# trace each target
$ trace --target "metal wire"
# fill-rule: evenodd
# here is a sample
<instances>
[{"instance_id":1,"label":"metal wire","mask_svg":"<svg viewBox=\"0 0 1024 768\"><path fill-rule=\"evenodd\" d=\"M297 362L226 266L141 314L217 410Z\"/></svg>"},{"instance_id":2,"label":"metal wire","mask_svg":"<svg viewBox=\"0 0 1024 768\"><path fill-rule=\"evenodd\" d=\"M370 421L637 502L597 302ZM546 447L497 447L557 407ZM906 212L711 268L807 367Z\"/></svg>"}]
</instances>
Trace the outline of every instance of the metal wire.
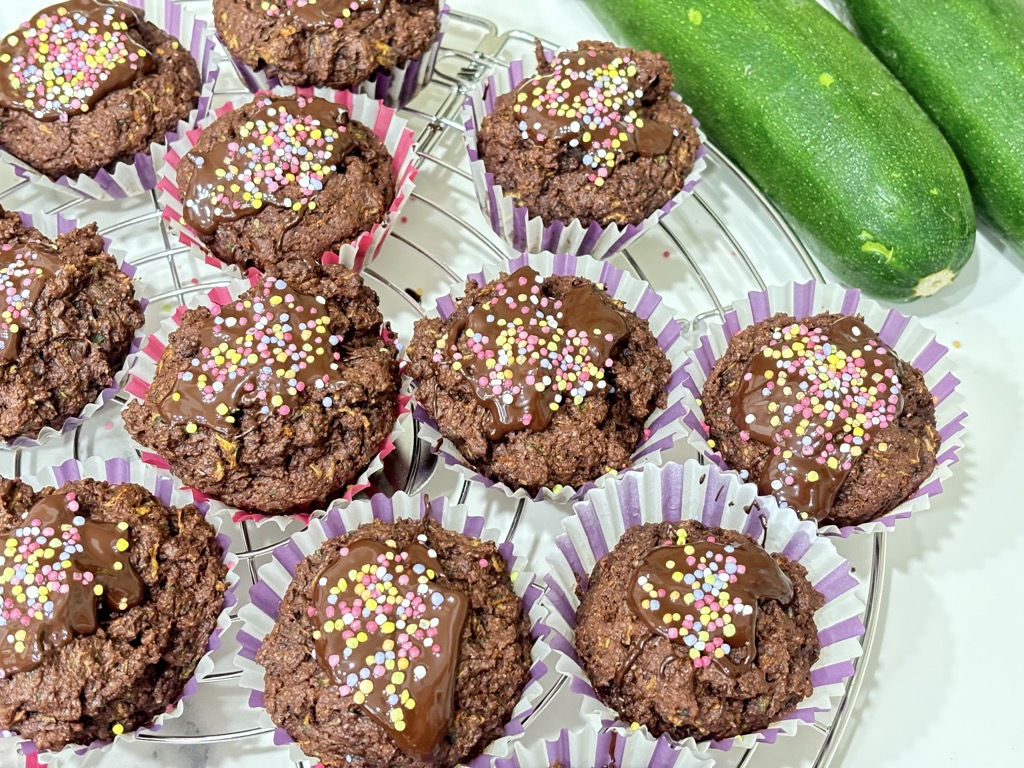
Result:
<instances>
[{"instance_id":1,"label":"metal wire","mask_svg":"<svg viewBox=\"0 0 1024 768\"><path fill-rule=\"evenodd\" d=\"M445 176L447 184L418 185L413 202L428 216L434 216L472 240L484 258L499 262L506 253L481 226L451 210L443 195L451 188L472 191L472 182L465 168L444 158L443 149L462 146L460 112L466 91L482 80L492 67L505 65L512 57L511 48L534 45L532 34L517 30L500 36L489 21L453 11L450 25L476 41L474 47L457 47L457 35L448 34L431 87L449 91L432 112L413 108L402 113L412 124L421 123L417 138L417 166ZM165 265L174 287L150 299L184 305L189 294L228 282L224 275L186 284L179 269L188 250L178 244L164 225L154 193L151 211L116 221L100 231L104 236L149 223L160 234L159 247L150 253L132 254L133 263L155 269ZM829 765L841 743L862 684L863 660L871 655L877 622L877 603L884 589L885 539L876 534L868 582L868 608L865 619L864 653L831 726L818 724L824 738L813 765L823 768ZM801 273L789 276L823 279L818 266L787 223L742 172L716 148L710 145L707 159L711 169L735 177L794 256ZM728 311L728 300L718 294L696 251L701 243L689 242L673 213L659 227L708 299L688 321L693 325ZM727 225L723 216L699 193L690 211L700 211L738 257L753 286L765 289L765 281L737 235ZM247 566L249 578L256 583L258 562L290 538L285 530L277 540L266 542L266 529L257 536L252 522L237 523L237 539L242 547L234 555ZM171 745L213 744L251 739L267 734L266 729L256 728L228 732L184 736L155 733L139 734L141 740ZM424 471L429 454L414 432L406 477L398 486L413 492L424 485L431 469ZM457 283L463 278L447 265L444 255L433 251L431 244L395 232L394 237ZM400 297L416 314L423 315L422 307L399 286L375 271L367 270L367 276L381 288ZM568 681L564 678L557 680L534 711L536 718ZM504 537L510 541L519 529L525 502L519 502ZM239 670L210 674L199 682L205 685L238 679ZM622 256L631 271L643 279L648 279L634 255L627 252ZM21 192L28 182L21 180L0 192L0 200ZM76 199L51 207L50 214L74 208ZM462 481L457 503L465 502L472 485ZM75 459L81 454L79 427L72 445ZM20 449L14 456L14 473L21 474L22 456ZM751 748L738 764L746 766L755 751ZM177 0L184 6L201 0Z\"/></svg>"}]
</instances>

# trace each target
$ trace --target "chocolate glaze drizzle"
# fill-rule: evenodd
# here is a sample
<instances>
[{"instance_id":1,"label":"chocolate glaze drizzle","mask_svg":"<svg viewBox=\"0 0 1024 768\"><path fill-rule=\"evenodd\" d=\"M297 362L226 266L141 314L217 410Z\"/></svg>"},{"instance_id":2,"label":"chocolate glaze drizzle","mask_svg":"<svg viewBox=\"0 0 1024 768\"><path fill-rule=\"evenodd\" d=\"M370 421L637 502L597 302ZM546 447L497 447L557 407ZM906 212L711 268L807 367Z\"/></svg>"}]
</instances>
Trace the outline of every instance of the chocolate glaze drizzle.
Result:
<instances>
[{"instance_id":1,"label":"chocolate glaze drizzle","mask_svg":"<svg viewBox=\"0 0 1024 768\"><path fill-rule=\"evenodd\" d=\"M126 31L142 21L141 12L127 4L105 0L65 0L41 11L4 39L0 47L0 106L30 113L44 123L86 112L107 94L131 85L140 77L154 70L156 64L150 52Z\"/></svg>"},{"instance_id":2,"label":"chocolate glaze drizzle","mask_svg":"<svg viewBox=\"0 0 1024 768\"><path fill-rule=\"evenodd\" d=\"M473 383L476 400L491 416L486 428L489 439L497 440L516 430L544 431L559 408L571 405L581 406L589 392L609 387L605 375L629 330L625 320L606 293L588 283L573 287L559 300L543 295L541 276L528 265L497 283L494 297L470 309L466 317L453 324L448 333L437 342L434 363L449 361L453 370L461 371Z\"/></svg>"},{"instance_id":3,"label":"chocolate glaze drizzle","mask_svg":"<svg viewBox=\"0 0 1024 768\"><path fill-rule=\"evenodd\" d=\"M292 210L298 218L302 212L316 210L318 195L345 155L353 151L357 145L348 132L348 113L340 106L318 97L273 98L261 95L253 103L257 108L236 130L237 135L217 143L206 151L191 150L186 156L194 162L195 170L184 192L184 217L189 226L204 235L212 235L221 224L254 215L266 205Z\"/></svg>"},{"instance_id":4,"label":"chocolate glaze drizzle","mask_svg":"<svg viewBox=\"0 0 1024 768\"><path fill-rule=\"evenodd\" d=\"M896 420L903 410L902 362L877 339L876 333L854 317L843 317L827 329L810 328L799 322L775 330L771 342L751 360L731 400L731 416L741 431L740 439L756 441L773 449L757 479L761 493L773 495L805 517L826 518L854 461L877 434Z\"/></svg>"},{"instance_id":5,"label":"chocolate glaze drizzle","mask_svg":"<svg viewBox=\"0 0 1024 768\"><path fill-rule=\"evenodd\" d=\"M326 408L334 404L328 389L338 378L340 340L331 333L332 321L324 299L295 291L279 278L268 277L233 303L217 308L201 329L199 347L186 368L180 372L172 390L160 403L159 409L164 418L194 434L202 426L230 436L240 428L240 412L244 409L264 414L275 412L286 418L296 408L303 393L310 399L319 399Z\"/></svg>"},{"instance_id":6,"label":"chocolate glaze drizzle","mask_svg":"<svg viewBox=\"0 0 1024 768\"><path fill-rule=\"evenodd\" d=\"M47 651L67 645L73 637L93 634L99 627L98 607L101 600L109 610L123 611L139 604L144 596L145 587L128 558L130 543L127 523L100 522L81 515L75 493L56 493L41 498L24 515L16 528L0 533L3 543L0 565L0 678L29 671L40 665Z\"/></svg>"},{"instance_id":7,"label":"chocolate glaze drizzle","mask_svg":"<svg viewBox=\"0 0 1024 768\"><path fill-rule=\"evenodd\" d=\"M403 550L393 541L358 540L341 549L337 557L325 565L315 582L311 614L316 628L313 634L317 661L341 691L392 737L402 751L423 762L433 762L436 750L449 729L454 713L454 690L461 638L468 611L468 599L461 593L447 588L437 577L443 572L434 551L428 547L426 536L420 534L417 542Z\"/></svg>"},{"instance_id":8,"label":"chocolate glaze drizzle","mask_svg":"<svg viewBox=\"0 0 1024 768\"><path fill-rule=\"evenodd\" d=\"M714 663L726 673L741 673L750 669L756 658L756 624L760 601L772 600L788 605L794 595L792 583L769 554L752 541L726 544L709 535L705 540L689 542L685 529L677 531L677 543L660 546L648 551L632 574L627 600L631 610L653 631L635 646L625 666L627 670L651 640L660 637L687 647L694 667L699 669Z\"/></svg>"},{"instance_id":9,"label":"chocolate glaze drizzle","mask_svg":"<svg viewBox=\"0 0 1024 768\"><path fill-rule=\"evenodd\" d=\"M3 244L0 248L0 362L8 364L16 360L22 333L34 323L33 309L48 279L52 278L64 265L50 242L34 241L26 244Z\"/></svg>"},{"instance_id":10,"label":"chocolate glaze drizzle","mask_svg":"<svg viewBox=\"0 0 1024 768\"><path fill-rule=\"evenodd\" d=\"M636 65L628 55L624 57L620 52L590 49L559 54L551 63L551 73L538 75L522 83L516 91L515 113L520 117L519 125L523 138L540 143L552 140L580 149L583 164L591 170L589 179L599 187L620 158L637 154L648 157L667 154L678 131L647 117L645 88Z\"/></svg>"},{"instance_id":11,"label":"chocolate glaze drizzle","mask_svg":"<svg viewBox=\"0 0 1024 768\"><path fill-rule=\"evenodd\" d=\"M363 26L380 17L390 0L272 0L265 6L268 15L289 17L310 25L327 25L339 28L358 21Z\"/></svg>"}]
</instances>

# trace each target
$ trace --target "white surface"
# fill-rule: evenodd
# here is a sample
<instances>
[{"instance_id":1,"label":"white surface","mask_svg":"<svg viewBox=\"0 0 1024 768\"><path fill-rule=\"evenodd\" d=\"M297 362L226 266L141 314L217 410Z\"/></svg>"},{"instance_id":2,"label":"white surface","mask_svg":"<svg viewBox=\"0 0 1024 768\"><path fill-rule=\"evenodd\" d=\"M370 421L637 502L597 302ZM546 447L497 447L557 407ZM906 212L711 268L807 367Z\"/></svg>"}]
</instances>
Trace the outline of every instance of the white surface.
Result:
<instances>
[{"instance_id":1,"label":"white surface","mask_svg":"<svg viewBox=\"0 0 1024 768\"><path fill-rule=\"evenodd\" d=\"M1020 607L1021 563L1024 559L1024 530L1015 524L1020 498L1010 487L1024 457L1024 442L1018 432L1024 422L1024 364L1020 334L1024 329L1024 258L1014 254L985 227L981 229L977 254L955 285L937 297L901 308L922 318L952 350L969 409L967 444L955 476L931 510L889 535L889 586L874 656L848 738L848 747L835 764L850 767L984 766L1020 763L1024 752L1015 739L1024 673L1016 645L1024 630ZM493 0L451 0L457 9L490 17L500 29L522 28L565 43L606 34L579 0L519 0L514 4ZM7 2L0 3L0 29L6 30L48 1ZM175 764L195 764L184 753ZM249 746L239 746L235 755L242 759ZM0 767L9 765L0 754Z\"/></svg>"}]
</instances>

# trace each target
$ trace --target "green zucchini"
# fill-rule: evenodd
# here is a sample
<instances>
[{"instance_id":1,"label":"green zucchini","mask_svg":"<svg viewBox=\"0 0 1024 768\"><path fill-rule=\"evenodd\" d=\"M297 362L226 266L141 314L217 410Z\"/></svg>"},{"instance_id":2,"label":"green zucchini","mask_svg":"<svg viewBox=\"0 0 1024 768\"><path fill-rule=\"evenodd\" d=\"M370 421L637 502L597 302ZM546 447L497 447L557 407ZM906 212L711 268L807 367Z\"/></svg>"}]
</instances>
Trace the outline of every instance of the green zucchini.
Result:
<instances>
[{"instance_id":1,"label":"green zucchini","mask_svg":"<svg viewBox=\"0 0 1024 768\"><path fill-rule=\"evenodd\" d=\"M847 0L847 5L860 34L877 55L910 92L942 130L961 161L980 210L1024 253L1024 0Z\"/></svg>"},{"instance_id":2,"label":"green zucchini","mask_svg":"<svg viewBox=\"0 0 1024 768\"><path fill-rule=\"evenodd\" d=\"M964 174L944 137L898 82L856 37L813 0L586 0L602 21L632 46L663 52L673 66L677 87L712 140L750 175L838 279L882 299L907 300L930 295L951 282L973 253L975 237L974 211Z\"/></svg>"}]
</instances>

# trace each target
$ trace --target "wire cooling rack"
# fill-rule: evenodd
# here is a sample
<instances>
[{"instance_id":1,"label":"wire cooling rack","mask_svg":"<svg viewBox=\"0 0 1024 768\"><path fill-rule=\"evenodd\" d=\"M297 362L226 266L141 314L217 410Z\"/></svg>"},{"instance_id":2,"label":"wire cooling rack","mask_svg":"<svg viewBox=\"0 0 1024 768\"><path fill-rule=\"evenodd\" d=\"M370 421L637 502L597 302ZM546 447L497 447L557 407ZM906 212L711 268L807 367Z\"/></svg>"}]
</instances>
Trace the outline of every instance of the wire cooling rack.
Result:
<instances>
[{"instance_id":1,"label":"wire cooling rack","mask_svg":"<svg viewBox=\"0 0 1024 768\"><path fill-rule=\"evenodd\" d=\"M364 273L369 284L380 294L382 311L403 340L409 340L413 321L485 260L501 262L509 253L494 236L478 207L466 164L460 113L465 94L495 66L532 55L534 36L518 31L502 34L484 19L453 12L433 79L403 115L417 134L420 171L416 191L378 260ZM823 279L817 265L784 221L742 173L714 147L709 147L708 167L696 193L634 247L616 258L616 264L649 281L692 328L720 314L748 291L796 279ZM274 745L270 733L256 725L234 666L236 618L215 658L215 670L200 681L199 693L187 701L184 714L154 733L87 758L82 765L110 768L309 767L311 763L292 763L285 748ZM108 203L83 203L17 180L8 168L0 168L0 204L9 209L63 214L82 222L98 221L101 232L137 266L150 302L145 331L151 333L176 306L228 280L226 275L191 257L164 228L152 196ZM411 427L374 481L380 489L442 494L472 506L530 559L532 569L542 573L565 510L547 503L516 502L467 483L438 465ZM832 715L780 743L715 755L720 766L754 768L774 766L828 766L842 743L861 684L862 663ZM134 455L118 414L124 400L118 397L75 431L52 443L29 450L0 451L0 471L7 476L27 475L71 457ZM864 655L872 653L878 606L884 590L885 540L879 535L836 542L860 576L867 607ZM298 527L241 523L228 529L242 579L236 591L243 605L258 568ZM546 681L548 694L527 725L527 738L544 738L579 722L579 707L562 678L552 672ZM232 72L218 78L217 102L243 99L246 93ZM201 16L209 0L178 0L187 10ZM22 759L0 749L0 767L23 765ZM689 459L693 450L681 445L671 458Z\"/></svg>"}]
</instances>

